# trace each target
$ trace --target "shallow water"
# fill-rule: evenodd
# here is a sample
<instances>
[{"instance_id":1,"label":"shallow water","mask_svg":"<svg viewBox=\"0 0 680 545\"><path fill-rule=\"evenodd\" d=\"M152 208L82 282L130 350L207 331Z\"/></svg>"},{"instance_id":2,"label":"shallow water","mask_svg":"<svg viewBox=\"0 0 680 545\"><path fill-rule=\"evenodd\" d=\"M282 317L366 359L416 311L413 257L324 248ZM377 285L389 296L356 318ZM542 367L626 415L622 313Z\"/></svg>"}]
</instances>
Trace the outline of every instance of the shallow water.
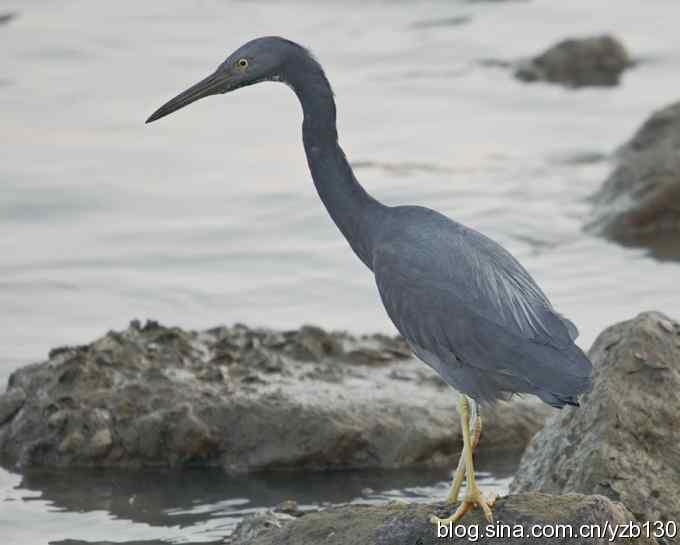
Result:
<instances>
[{"instance_id":1,"label":"shallow water","mask_svg":"<svg viewBox=\"0 0 680 545\"><path fill-rule=\"evenodd\" d=\"M621 247L581 232L589 210L588 197L599 187L611 167L606 159L653 110L677 99L680 87L679 4L673 0L619 1L592 0L507 2L225 2L205 0L158 3L25 0L1 9L18 15L0 26L0 75L1 147L0 256L0 385L15 366L43 359L51 346L86 342L138 316L192 328L237 321L282 328L308 323L358 332L393 331L379 302L373 282L326 216L310 182L300 140L300 111L293 95L282 85L261 85L224 97L213 97L148 127L142 121L163 102L213 70L233 48L256 35L281 34L311 46L326 67L336 92L342 143L364 185L388 204L415 203L434 207L502 242L528 267L559 310L578 323L584 349L605 326L650 308L678 316L680 264L655 260L644 250ZM518 83L496 63L535 53L564 36L614 31L642 62L625 76L621 88L571 91L549 85ZM14 495L12 523L24 528L37 514L48 519L43 532L31 521L33 537L57 538L51 530L75 520L41 500L24 502L7 475L0 493ZM146 523L116 522L115 531L129 539L146 534ZM72 523L93 531L90 517L118 521L105 507ZM310 501L326 500L326 488Z\"/></svg>"},{"instance_id":2,"label":"shallow water","mask_svg":"<svg viewBox=\"0 0 680 545\"><path fill-rule=\"evenodd\" d=\"M269 507L294 497L302 510L315 510L322 502L353 502L374 504L397 500L429 502L436 498L445 498L447 491L446 470L361 471L294 473L283 472L230 478L218 470L154 471L135 472L117 471L55 471L33 470L21 476L0 469L0 524L3 545L39 544L67 539L128 541L133 540L161 540L174 543L217 542L230 533L243 516L264 507ZM506 493L511 474L519 459L515 453L498 460L482 457L478 462L480 482L483 489Z\"/></svg>"}]
</instances>

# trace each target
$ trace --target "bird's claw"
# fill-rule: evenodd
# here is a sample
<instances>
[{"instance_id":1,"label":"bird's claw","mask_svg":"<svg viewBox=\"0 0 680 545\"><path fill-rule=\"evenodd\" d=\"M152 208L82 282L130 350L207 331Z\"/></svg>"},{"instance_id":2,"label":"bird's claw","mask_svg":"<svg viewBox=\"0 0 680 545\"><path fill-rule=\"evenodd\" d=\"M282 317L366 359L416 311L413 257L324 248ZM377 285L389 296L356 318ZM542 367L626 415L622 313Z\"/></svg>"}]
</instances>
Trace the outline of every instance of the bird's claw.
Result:
<instances>
[{"instance_id":1,"label":"bird's claw","mask_svg":"<svg viewBox=\"0 0 680 545\"><path fill-rule=\"evenodd\" d=\"M481 508L488 523L493 523L493 515L491 509L496 503L497 496L493 493L487 500L478 488L467 491L464 499L453 514L449 517L445 518L441 518L433 515L429 520L434 524L448 524L449 522L456 523L470 510L476 507Z\"/></svg>"}]
</instances>

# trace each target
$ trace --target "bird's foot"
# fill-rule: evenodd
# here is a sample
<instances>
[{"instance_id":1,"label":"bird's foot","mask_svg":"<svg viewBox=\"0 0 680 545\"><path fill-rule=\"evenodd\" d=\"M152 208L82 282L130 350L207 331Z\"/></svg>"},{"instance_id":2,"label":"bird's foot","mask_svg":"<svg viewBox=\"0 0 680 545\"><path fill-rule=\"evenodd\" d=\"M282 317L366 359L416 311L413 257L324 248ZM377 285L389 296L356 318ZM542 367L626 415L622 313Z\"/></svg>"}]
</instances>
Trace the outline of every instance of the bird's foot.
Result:
<instances>
[{"instance_id":1,"label":"bird's foot","mask_svg":"<svg viewBox=\"0 0 680 545\"><path fill-rule=\"evenodd\" d=\"M487 521L492 524L493 518L491 509L495 504L497 495L493 494L490 498L486 499L480 490L476 485L468 490L462 502L454 513L450 517L444 518L440 518L436 516L432 516L429 520L433 523L447 524L450 522L456 523L470 510L476 507L481 508Z\"/></svg>"}]
</instances>

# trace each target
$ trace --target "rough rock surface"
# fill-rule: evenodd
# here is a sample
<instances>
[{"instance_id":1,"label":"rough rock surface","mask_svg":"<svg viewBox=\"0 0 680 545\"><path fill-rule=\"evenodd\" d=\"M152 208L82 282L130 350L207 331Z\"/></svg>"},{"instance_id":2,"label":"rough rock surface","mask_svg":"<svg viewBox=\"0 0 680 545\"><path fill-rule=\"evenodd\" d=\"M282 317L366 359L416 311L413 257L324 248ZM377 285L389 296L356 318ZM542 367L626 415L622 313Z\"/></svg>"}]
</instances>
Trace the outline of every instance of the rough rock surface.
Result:
<instances>
[{"instance_id":1,"label":"rough rock surface","mask_svg":"<svg viewBox=\"0 0 680 545\"><path fill-rule=\"evenodd\" d=\"M47 545L171 545L167 540L138 540L122 542L120 541L87 541L76 539L64 539L66 540L50 541ZM219 541L212 541L208 542L204 541L198 542L182 542L186 545L221 545L225 542L221 540Z\"/></svg>"},{"instance_id":2,"label":"rough rock surface","mask_svg":"<svg viewBox=\"0 0 680 545\"><path fill-rule=\"evenodd\" d=\"M680 102L676 102L654 113L637 131L632 138L618 153L617 165L595 197L594 218L589 226L616 240L653 246L655 240L665 233L671 235L677 250L680 231Z\"/></svg>"},{"instance_id":3,"label":"rough rock surface","mask_svg":"<svg viewBox=\"0 0 680 545\"><path fill-rule=\"evenodd\" d=\"M580 409L568 409L550 417L542 431L537 434L525 452L511 488L512 492L537 491L556 494L571 492L604 495L625 505L640 519L655 521L680 520L680 390L680 324L659 313L649 312L606 329L598 338L589 353L594 365L594 388L584 399Z\"/></svg>"},{"instance_id":4,"label":"rough rock surface","mask_svg":"<svg viewBox=\"0 0 680 545\"><path fill-rule=\"evenodd\" d=\"M571 87L598 86L614 86L619 84L620 76L624 70L632 65L631 59L624 46L614 37L607 35L575 39L566 39L549 48L541 54L527 61L520 62L515 71L515 76L520 80L529 82L544 81L562 84Z\"/></svg>"},{"instance_id":5,"label":"rough rock surface","mask_svg":"<svg viewBox=\"0 0 680 545\"><path fill-rule=\"evenodd\" d=\"M339 506L288 521L279 520L265 528L257 529L257 522L267 518L246 518L242 524L248 531L237 530L229 542L233 545L353 545L430 545L451 543L516 544L548 543L553 544L603 544L608 543L653 544L648 538L608 540L607 535L597 539L574 536L563 537L537 538L529 536L532 525L549 525L557 523L571 526L575 532L583 525L625 524L633 520L632 515L620 504L601 496L523 494L500 499L494 509L496 521L505 523L515 532L523 531L527 537L487 537L483 535L486 524L477 509L465 516L464 522L471 532L479 531L479 540L464 537L449 539L437 537L435 526L428 521L432 513L447 515L451 509L440 505L394 503L380 506L354 505Z\"/></svg>"},{"instance_id":6,"label":"rough rock surface","mask_svg":"<svg viewBox=\"0 0 680 545\"><path fill-rule=\"evenodd\" d=\"M282 332L235 325L195 333L150 322L144 326L135 321L124 332L112 332L89 345L51 350L48 361L19 369L10 376L7 393L0 395L0 455L5 463L27 466L161 466L212 465L235 471L304 467L398 467L422 464L454 466L461 444L454 394L425 365L413 359L402 340L379 335L358 338L309 326L293 331ZM521 449L541 426L550 409L534 400L518 400L485 412L486 423L479 449Z\"/></svg>"}]
</instances>

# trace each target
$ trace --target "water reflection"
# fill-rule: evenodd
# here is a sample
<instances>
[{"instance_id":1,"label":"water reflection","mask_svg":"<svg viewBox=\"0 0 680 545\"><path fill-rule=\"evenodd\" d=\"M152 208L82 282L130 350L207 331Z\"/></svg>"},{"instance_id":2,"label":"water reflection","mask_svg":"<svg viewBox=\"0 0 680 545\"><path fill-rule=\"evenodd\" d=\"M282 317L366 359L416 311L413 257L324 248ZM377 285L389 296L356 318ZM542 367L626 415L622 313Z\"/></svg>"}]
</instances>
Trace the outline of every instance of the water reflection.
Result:
<instances>
[{"instance_id":1,"label":"water reflection","mask_svg":"<svg viewBox=\"0 0 680 545\"><path fill-rule=\"evenodd\" d=\"M93 516L128 522L117 526L116 541L137 539L140 529L156 529L161 541L146 541L160 544L163 539L175 542L207 543L227 536L243 516L258 509L274 506L288 499L295 499L302 510L314 510L327 503L359 502L377 504L396 499L425 502L443 498L447 490L448 470L424 468L404 470L358 470L334 472L273 472L229 477L218 468L178 470L151 469L142 471L110 470L30 469L21 476L4 472L0 477L0 498L4 496L2 519L12 519L14 509L24 526L15 528L15 535L23 538L31 535L33 521L44 527L51 527L55 519L71 515L66 531L61 523L54 529L55 535L47 535L51 543L70 543L62 539L102 539L92 531ZM503 493L507 491L510 478L519 461L519 453L511 452L502 456L483 454L478 458L479 480L482 487ZM45 536L44 529L35 535Z\"/></svg>"}]
</instances>

